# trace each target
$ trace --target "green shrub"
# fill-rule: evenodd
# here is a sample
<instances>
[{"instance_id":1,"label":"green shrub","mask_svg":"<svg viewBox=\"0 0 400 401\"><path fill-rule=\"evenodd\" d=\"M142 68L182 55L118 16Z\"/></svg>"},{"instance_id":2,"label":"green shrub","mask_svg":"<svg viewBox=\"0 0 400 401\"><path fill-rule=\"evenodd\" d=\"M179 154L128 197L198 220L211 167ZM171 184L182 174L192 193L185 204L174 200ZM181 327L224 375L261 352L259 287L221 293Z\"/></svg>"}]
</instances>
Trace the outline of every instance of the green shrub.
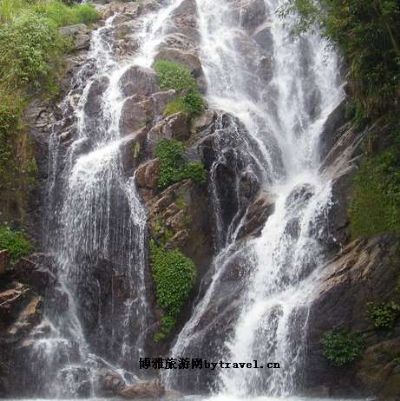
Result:
<instances>
[{"instance_id":1,"label":"green shrub","mask_svg":"<svg viewBox=\"0 0 400 401\"><path fill-rule=\"evenodd\" d=\"M159 79L160 88L166 90L174 89L178 92L193 90L197 90L197 84L195 80L192 76L188 68L180 64L164 60L160 60L155 62L154 67Z\"/></svg>"},{"instance_id":2,"label":"green shrub","mask_svg":"<svg viewBox=\"0 0 400 401\"><path fill-rule=\"evenodd\" d=\"M60 37L56 25L46 18L32 14L25 14L15 19L12 24L6 24L0 27L0 73L3 87L10 91L28 86L39 87L44 80L50 77L51 72L60 62L60 57L64 49L65 42Z\"/></svg>"},{"instance_id":3,"label":"green shrub","mask_svg":"<svg viewBox=\"0 0 400 401\"><path fill-rule=\"evenodd\" d=\"M393 302L388 303L381 303L377 304L373 303L369 303L367 306L367 313L368 317L372 322L375 328L378 329L388 330L393 328L396 320L399 316L400 306Z\"/></svg>"},{"instance_id":4,"label":"green shrub","mask_svg":"<svg viewBox=\"0 0 400 401\"><path fill-rule=\"evenodd\" d=\"M5 177L10 169L10 161L13 155L12 152L12 133L15 132L18 126L19 110L6 95L2 95L0 91L0 100L3 100L0 104L0 177ZM1 186L1 180L0 182L0 188Z\"/></svg>"},{"instance_id":5,"label":"green shrub","mask_svg":"<svg viewBox=\"0 0 400 401\"><path fill-rule=\"evenodd\" d=\"M184 156L185 147L183 143L176 140L163 139L157 144L156 151L156 155L160 161L160 169L158 182L158 186L161 190L172 184L189 178L198 183L204 183L206 180L206 173L203 165L199 162L194 162L188 163Z\"/></svg>"},{"instance_id":6,"label":"green shrub","mask_svg":"<svg viewBox=\"0 0 400 401\"><path fill-rule=\"evenodd\" d=\"M164 115L167 116L172 115L179 112L183 112L186 113L187 109L182 97L176 99L169 102L166 106L164 110Z\"/></svg>"},{"instance_id":7,"label":"green shrub","mask_svg":"<svg viewBox=\"0 0 400 401\"><path fill-rule=\"evenodd\" d=\"M197 82L192 76L188 68L182 65L172 62L163 60L159 60L153 65L158 76L160 87L165 90L174 89L177 93L179 97L169 103L164 111L167 116L178 112L185 112L191 115L196 115L201 113L204 108L204 102L198 88Z\"/></svg>"},{"instance_id":8,"label":"green shrub","mask_svg":"<svg viewBox=\"0 0 400 401\"><path fill-rule=\"evenodd\" d=\"M7 249L10 254L12 262L15 262L22 257L27 256L32 251L32 247L30 243L26 237L22 232L18 231L11 230L8 226L0 226L0 250Z\"/></svg>"},{"instance_id":9,"label":"green shrub","mask_svg":"<svg viewBox=\"0 0 400 401\"><path fill-rule=\"evenodd\" d=\"M99 19L99 15L93 6L89 4L72 4L68 5L59 0L0 0L0 23L10 23L13 19L26 13L34 13L40 15L49 19L59 27L69 25L80 23L91 23Z\"/></svg>"},{"instance_id":10,"label":"green shrub","mask_svg":"<svg viewBox=\"0 0 400 401\"><path fill-rule=\"evenodd\" d=\"M323 350L323 354L334 366L342 366L352 362L359 358L364 348L363 340L359 334L349 332L342 330L336 330L325 333L322 339Z\"/></svg>"},{"instance_id":11,"label":"green shrub","mask_svg":"<svg viewBox=\"0 0 400 401\"><path fill-rule=\"evenodd\" d=\"M53 1L39 2L33 6L33 11L36 13L51 20L59 27L81 23L89 24L94 22L99 19L99 15L93 6L89 4L85 4L68 6L60 1L52 0Z\"/></svg>"},{"instance_id":12,"label":"green shrub","mask_svg":"<svg viewBox=\"0 0 400 401\"><path fill-rule=\"evenodd\" d=\"M176 319L172 316L168 315L161 317L160 327L157 333L155 333L154 337L154 341L158 343L164 341L172 331L176 324Z\"/></svg>"},{"instance_id":13,"label":"green shrub","mask_svg":"<svg viewBox=\"0 0 400 401\"><path fill-rule=\"evenodd\" d=\"M0 156L0 188L15 192L15 187L21 192L27 191L25 183L31 183L35 168L33 159L30 154L29 141L22 139L19 130L19 119L24 106L33 95L54 95L58 93L57 79L62 68L62 56L69 48L69 41L62 37L58 30L60 26L84 22L89 24L99 17L93 6L86 4L69 6L58 0L0 0Z\"/></svg>"},{"instance_id":14,"label":"green shrub","mask_svg":"<svg viewBox=\"0 0 400 401\"><path fill-rule=\"evenodd\" d=\"M184 255L178 250L166 250L163 246L159 246L153 241L150 242L150 257L152 269L152 273L155 286L156 296L159 307L163 309L165 314L161 322L161 326L159 331L155 336L155 341L162 341L171 331L175 325L177 316L186 302L192 289L196 274L196 269L192 260Z\"/></svg>"},{"instance_id":15,"label":"green shrub","mask_svg":"<svg viewBox=\"0 0 400 401\"><path fill-rule=\"evenodd\" d=\"M354 189L349 211L352 235L355 239L360 236L371 236L386 232L400 233L400 153L394 146L391 150L387 151L380 155L372 157L367 157L362 164L354 180Z\"/></svg>"}]
</instances>

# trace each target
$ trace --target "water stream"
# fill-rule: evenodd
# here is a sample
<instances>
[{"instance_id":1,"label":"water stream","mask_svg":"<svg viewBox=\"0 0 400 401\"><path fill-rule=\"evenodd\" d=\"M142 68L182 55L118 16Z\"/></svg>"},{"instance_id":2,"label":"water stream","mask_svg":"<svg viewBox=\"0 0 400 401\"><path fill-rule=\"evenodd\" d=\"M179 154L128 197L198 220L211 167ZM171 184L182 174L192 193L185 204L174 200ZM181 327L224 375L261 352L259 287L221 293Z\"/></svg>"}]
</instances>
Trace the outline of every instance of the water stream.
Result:
<instances>
[{"instance_id":1,"label":"water stream","mask_svg":"<svg viewBox=\"0 0 400 401\"><path fill-rule=\"evenodd\" d=\"M255 28L247 25L244 0L196 0L200 38L199 52L207 83L207 103L219 113L216 132L218 156L210 171L210 189L216 225L217 254L211 267L212 275L190 318L177 337L170 352L172 356L197 356L196 351L207 348L219 358L229 361L261 360L280 363L281 369L268 371L259 369L221 370L213 383L214 401L228 401L251 396L254 400L267 401L284 396L291 400L301 386L301 375L308 310L324 260L323 236L326 224L326 213L331 205L330 178L320 173L319 141L324 122L344 96L335 52L315 33L297 39L289 34L296 18L282 21L276 12L284 0L264 0L259 15L265 15ZM161 2L158 9L142 17L137 37L139 47L134 57L121 60L113 53L113 16L93 33L88 60L75 76L71 91L60 106L63 117L54 128L50 144L48 200L48 249L54 256L66 308L60 316L51 304L46 305L45 324L35 344L34 368L43 371L40 392L52 397L94 396L93 372L101 367L108 367L124 376L128 383L135 378L134 366L142 355L152 318L149 313L145 272L146 244L146 214L132 177L125 176L123 165L123 147L133 139L121 134L120 121L125 98L121 90L121 77L133 65L150 67L168 29L173 11L182 4L183 0ZM218 165L225 162L232 147L241 173L254 176L264 193L274 204L274 211L263 228L260 237L245 241L238 239L248 205L241 203L227 225L222 215L221 186L216 177ZM219 294L226 289L225 275L238 257L245 272L237 296L229 302L233 307L230 334L220 339L220 345L215 350L199 327ZM200 373L192 372L189 377L173 372L162 377L168 387L189 388L196 393ZM75 122L66 140L59 133L72 114Z\"/></svg>"},{"instance_id":2,"label":"water stream","mask_svg":"<svg viewBox=\"0 0 400 401\"><path fill-rule=\"evenodd\" d=\"M243 122L252 140L258 144L258 153L251 155L263 166L262 183L264 190L275 200L275 210L262 231L261 236L239 249L229 240L214 261L215 272L208 290L195 308L191 318L181 332L172 350L173 355L192 355L205 348L199 326L203 317L212 307L212 302L224 288L225 271L230 265L230 261L240 252L251 266L245 288L241 295L237 321L231 334L224 344L222 354L225 361L250 361L254 359L280 363L281 368L268 372L258 369L221 369L217 382L216 390L231 397L255 395L288 396L295 394L301 379L301 367L309 304L317 284L319 270L323 265L323 246L320 240L326 224L325 215L331 203L330 179L320 174L319 139L325 120L343 98L337 58L333 50L317 35L310 34L298 39L289 34L296 18L285 22L275 13L284 2L275 0L265 0L266 18L262 24L269 39L267 48L258 45L255 34L241 27L242 10L237 7L244 2L197 0L201 38L201 57L208 84L207 98L211 106L228 112ZM182 378L171 373L165 380L172 385L183 385L191 380L195 383L198 377ZM266 78L258 68L265 57L272 61L271 74Z\"/></svg>"}]
</instances>

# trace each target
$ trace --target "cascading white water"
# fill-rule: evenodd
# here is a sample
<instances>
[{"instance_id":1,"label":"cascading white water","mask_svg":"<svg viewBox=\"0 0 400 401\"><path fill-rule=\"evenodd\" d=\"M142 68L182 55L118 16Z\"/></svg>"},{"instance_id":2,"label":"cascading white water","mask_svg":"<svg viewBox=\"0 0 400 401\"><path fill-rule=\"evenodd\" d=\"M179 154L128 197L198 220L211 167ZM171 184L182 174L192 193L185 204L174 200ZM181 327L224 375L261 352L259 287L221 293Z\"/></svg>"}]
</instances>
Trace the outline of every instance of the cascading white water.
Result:
<instances>
[{"instance_id":1,"label":"cascading white water","mask_svg":"<svg viewBox=\"0 0 400 401\"><path fill-rule=\"evenodd\" d=\"M141 29L138 35L140 44L136 57L119 60L115 55L114 22L117 14L107 19L104 26L93 32L88 59L74 78L72 89L60 106L64 119L55 125L50 144L48 199L48 247L55 258L58 280L67 300L68 308L60 317L49 304L46 315L47 327L42 333L39 326L33 359L37 370L43 370L44 394L60 397L93 394L92 373L100 367L109 367L125 376L128 381L139 357L142 353L149 323L145 269L146 212L139 198L133 176L126 177L123 165L123 148L132 141L134 134L123 137L121 130L121 115L125 100L121 87L121 76L134 65L150 66L157 48L162 41L168 18L180 2L172 2L141 18ZM72 115L75 119L74 127L60 135ZM114 295L114 281L123 280L118 286L118 293ZM67 147L64 142L69 136L73 137ZM92 388L90 392L81 390L84 386Z\"/></svg>"},{"instance_id":2,"label":"cascading white water","mask_svg":"<svg viewBox=\"0 0 400 401\"><path fill-rule=\"evenodd\" d=\"M275 199L275 211L269 218L259 238L248 242L245 250L252 266L241 303L239 316L232 335L225 343L226 350L225 361L249 361L254 359L281 363L281 369L268 371L259 369L222 369L219 378L219 390L231 396L259 395L288 396L295 392L299 377L308 310L323 261L323 246L319 240L320 232L324 230L324 214L330 206L330 178L320 174L319 140L325 120L344 97L338 72L338 61L334 52L319 35L310 34L296 40L290 33L295 19L282 21L276 12L285 2L280 0L264 0L267 16L262 26L269 33L269 49L261 48L250 32L241 27L242 10L246 5L247 1L209 0L197 0L201 38L201 58L208 85L207 98L211 106L228 112L243 122L253 140L258 143L262 155L253 155L263 167L263 187ZM192 343L200 340L196 331L199 323L208 306L223 284L223 274L233 256L229 249L236 246L228 243L214 261L215 273L208 289L180 334L172 350L172 355L187 355ZM262 58L271 57L271 75L266 81L257 69ZM174 386L173 372L166 378Z\"/></svg>"}]
</instances>

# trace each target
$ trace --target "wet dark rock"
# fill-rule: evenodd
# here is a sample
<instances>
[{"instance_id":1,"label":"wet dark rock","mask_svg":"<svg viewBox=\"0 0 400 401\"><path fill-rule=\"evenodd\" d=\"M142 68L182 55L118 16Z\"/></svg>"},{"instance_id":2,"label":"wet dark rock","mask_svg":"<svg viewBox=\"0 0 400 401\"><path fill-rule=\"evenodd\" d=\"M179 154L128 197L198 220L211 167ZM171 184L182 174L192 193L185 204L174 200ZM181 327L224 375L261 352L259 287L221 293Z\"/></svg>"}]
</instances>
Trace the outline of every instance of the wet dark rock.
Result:
<instances>
[{"instance_id":1,"label":"wet dark rock","mask_svg":"<svg viewBox=\"0 0 400 401\"><path fill-rule=\"evenodd\" d=\"M96 380L97 381L96 385L97 389L96 393L99 395L104 397L111 396L118 394L122 390L123 390L126 385L124 380L122 376L114 371L103 368L105 369L98 370Z\"/></svg>"},{"instance_id":2,"label":"wet dark rock","mask_svg":"<svg viewBox=\"0 0 400 401\"><path fill-rule=\"evenodd\" d=\"M164 396L165 391L165 387L157 380L153 380L155 381L144 382L128 385L118 392L118 395L124 398L129 399L147 399L149 398L152 399Z\"/></svg>"},{"instance_id":3,"label":"wet dark rock","mask_svg":"<svg viewBox=\"0 0 400 401\"><path fill-rule=\"evenodd\" d=\"M208 196L204 186L200 186L190 180L184 180L169 187L147 202L147 207L149 211L149 220L153 237L158 238L164 235L167 229L170 234L166 246L170 248L179 248L188 256L193 260L198 268L199 280L205 270L209 265L213 254L212 237L210 236L211 228L211 222L208 207Z\"/></svg>"},{"instance_id":4,"label":"wet dark rock","mask_svg":"<svg viewBox=\"0 0 400 401\"><path fill-rule=\"evenodd\" d=\"M152 119L152 115L151 102L148 100L138 101L138 98L135 96L125 100L124 104L122 108L120 120L120 130L122 135L125 136L132 134L146 127L150 123Z\"/></svg>"},{"instance_id":5,"label":"wet dark rock","mask_svg":"<svg viewBox=\"0 0 400 401\"><path fill-rule=\"evenodd\" d=\"M270 54L272 54L274 49L274 47L273 49L274 43L272 34L271 29L269 25L264 25L260 27L253 33L252 37L256 42L261 47Z\"/></svg>"},{"instance_id":6,"label":"wet dark rock","mask_svg":"<svg viewBox=\"0 0 400 401\"><path fill-rule=\"evenodd\" d=\"M158 123L152 127L147 136L148 141L147 145L147 149L149 156L154 157L157 144L161 139L176 139L181 141L185 141L189 138L191 133L190 128L190 118L184 113L180 112L167 117L166 117Z\"/></svg>"},{"instance_id":7,"label":"wet dark rock","mask_svg":"<svg viewBox=\"0 0 400 401\"><path fill-rule=\"evenodd\" d=\"M339 129L346 123L346 111L347 101L341 102L329 116L324 125L322 133L320 137L320 154L322 160L327 156L339 139L344 132Z\"/></svg>"},{"instance_id":8,"label":"wet dark rock","mask_svg":"<svg viewBox=\"0 0 400 401\"><path fill-rule=\"evenodd\" d=\"M176 8L171 16L171 20L172 24L170 24L168 32L169 35L176 33L187 38L193 48L198 43L200 38L198 30L197 19L197 6L195 0L184 0L180 5L180 6Z\"/></svg>"},{"instance_id":9,"label":"wet dark rock","mask_svg":"<svg viewBox=\"0 0 400 401\"><path fill-rule=\"evenodd\" d=\"M242 302L241 298L246 285L246 279L251 270L251 261L244 249L243 252L232 252L221 260L216 261L218 269L223 269L220 279L216 285L216 289L200 318L196 323L192 331L192 336L189 343L182 352L189 358L198 358L201 354L201 358L216 361L223 358L228 352L225 339L233 335L234 329L241 310ZM183 391L201 393L207 393L215 384L218 374L218 370L204 369L199 371L191 369L174 372L176 386Z\"/></svg>"},{"instance_id":10,"label":"wet dark rock","mask_svg":"<svg viewBox=\"0 0 400 401\"><path fill-rule=\"evenodd\" d=\"M90 31L85 24L79 24L75 25L61 27L59 30L61 34L69 39L71 39L75 50L88 50L90 45Z\"/></svg>"},{"instance_id":11,"label":"wet dark rock","mask_svg":"<svg viewBox=\"0 0 400 401\"><path fill-rule=\"evenodd\" d=\"M158 159L154 159L146 162L142 164L136 169L135 173L135 177L136 183L141 194L145 202L149 201L156 194L159 174L159 163Z\"/></svg>"},{"instance_id":12,"label":"wet dark rock","mask_svg":"<svg viewBox=\"0 0 400 401\"><path fill-rule=\"evenodd\" d=\"M107 89L109 84L109 78L104 76L95 80L92 84L89 89L88 96L89 101L85 103L84 110L87 115L91 117L95 117L101 114L102 110L102 97L104 93Z\"/></svg>"},{"instance_id":13,"label":"wet dark rock","mask_svg":"<svg viewBox=\"0 0 400 401\"><path fill-rule=\"evenodd\" d=\"M146 157L146 149L147 127L143 127L143 128L130 134L130 136L125 138L125 141L121 143L120 149L123 168L126 176L131 176L133 173L136 167L140 165Z\"/></svg>"},{"instance_id":14,"label":"wet dark rock","mask_svg":"<svg viewBox=\"0 0 400 401\"><path fill-rule=\"evenodd\" d=\"M156 118L157 119L161 120L163 116L164 111L167 104L176 98L176 92L173 90L170 90L166 91L153 93L150 97L152 104L152 110Z\"/></svg>"},{"instance_id":15,"label":"wet dark rock","mask_svg":"<svg viewBox=\"0 0 400 401\"><path fill-rule=\"evenodd\" d=\"M266 8L264 0L250 0L246 1L244 5L241 5L240 12L240 17L241 25L247 30L252 31L265 21L266 15Z\"/></svg>"},{"instance_id":16,"label":"wet dark rock","mask_svg":"<svg viewBox=\"0 0 400 401\"><path fill-rule=\"evenodd\" d=\"M245 236L249 235L257 237L257 236L261 235L261 232L265 224L269 217L273 214L274 210L274 200L270 194L264 192L260 192L251 204L246 212L245 219L238 235L239 239Z\"/></svg>"},{"instance_id":17,"label":"wet dark rock","mask_svg":"<svg viewBox=\"0 0 400 401\"><path fill-rule=\"evenodd\" d=\"M130 67L121 77L119 85L124 96L128 97L133 96L149 96L159 90L157 82L157 77L153 70L137 66Z\"/></svg>"},{"instance_id":18,"label":"wet dark rock","mask_svg":"<svg viewBox=\"0 0 400 401\"><path fill-rule=\"evenodd\" d=\"M325 268L321 286L310 311L308 337L308 349L305 376L305 386L311 388L322 386L329 388L329 396L338 396L355 394L358 396L375 394L380 399L395 399L398 394L398 373L394 359L400 351L400 331L399 320L391 332L381 336L373 327L372 323L367 317L367 303L372 302L386 302L397 297L396 287L400 276L398 251L399 247L399 240L390 236L383 236L367 240L358 240L353 242L329 262ZM366 348L358 361L342 368L335 368L323 357L321 339L324 333L335 328L344 328L364 335ZM387 349L392 350L386 354Z\"/></svg>"}]
</instances>

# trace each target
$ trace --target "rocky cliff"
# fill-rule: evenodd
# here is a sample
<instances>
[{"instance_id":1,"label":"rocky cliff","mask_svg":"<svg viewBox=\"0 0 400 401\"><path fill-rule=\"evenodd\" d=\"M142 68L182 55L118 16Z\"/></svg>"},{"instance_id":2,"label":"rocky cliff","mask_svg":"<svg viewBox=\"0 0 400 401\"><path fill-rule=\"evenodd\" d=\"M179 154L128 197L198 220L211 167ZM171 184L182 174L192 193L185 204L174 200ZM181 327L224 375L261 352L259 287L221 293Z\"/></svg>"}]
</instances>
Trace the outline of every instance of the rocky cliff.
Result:
<instances>
[{"instance_id":1,"label":"rocky cliff","mask_svg":"<svg viewBox=\"0 0 400 401\"><path fill-rule=\"evenodd\" d=\"M191 346L205 358L224 354L224 340L230 335L240 309L239 300L252 267L243 255L248 241L260 235L265 223L273 212L275 199L262 184L261 171L252 154L257 154L257 145L239 119L229 114L206 106L199 116L180 111L168 115L164 112L167 105L179 97L178 90L161 88L155 69L135 66L127 69L118 81L124 100L118 127L125 140L121 146L123 178L133 178L146 212L144 277L148 294L148 324L142 351L149 356L167 355L179 332L190 317L194 303L205 293L215 271L214 257L228 242L230 256L222 271L223 287L197 322L198 337ZM318 236L325 248L326 266L308 318L306 364L303 387L305 393L327 396L377 396L382 400L400 400L400 326L396 310L390 328L377 328L368 316L368 304L397 303L399 296L399 241L390 235L351 241L347 211L352 192L352 180L362 157L361 144L365 134L354 129L345 116L345 102L328 117L320 145L322 162L321 173L332 180L333 194L324 232ZM53 255L38 253L46 249L46 224L56 224L49 217L48 189L51 172L49 156L52 144L49 137L56 132L60 153L67 156L77 130L77 120L72 114L73 102L82 96L78 82L91 76L89 59L90 31L84 24L63 28L63 34L73 39L74 47L67 58L61 98L69 92L71 103L55 105L36 98L26 109L25 119L35 146L38 175L36 187L31 196L27 228L37 243L38 252L13 264L6 251L0 252L0 355L0 396L38 396L46 392L46 380L39 374L35 377L26 361L27 355L38 356L37 343L53 329L45 318L48 313L66 317L71 305L57 274ZM83 256L84 264L93 267L90 277L82 281L81 291L86 293L85 304L80 306L83 330L92 351L113 362L118 347L127 334L116 327L131 296L127 275L122 274L115 258L88 252ZM165 312L157 300L149 248L151 240L168 250L178 250L195 264L197 273L187 301L178 315L176 324L160 342L153 337L159 332ZM196 81L201 92L206 92L206 82L199 56L199 38L196 2L185 0L172 13L165 36L154 58L184 65ZM126 60L135 55L140 43L138 19L161 6L156 0L140 2L113 2L99 7L104 20L115 14L107 34L113 37L113 52L117 60ZM252 40L268 49L257 64L251 66L261 77L264 84L271 80L271 40L269 25L264 23L267 12L264 1L253 0L237 6L242 26L248 35L240 42L245 48ZM160 161L156 151L157 144L164 139L183 142L185 161L202 162L208 178L203 183L187 177L164 188L159 185ZM364 337L364 348L358 359L346 366L336 367L326 359L321 341L325 333L337 329L345 329ZM96 390L102 394L134 394L134 390L125 388L125 379L99 358L97 362ZM84 112L90 120L92 135L98 130L102 97L109 87L107 77L93 79L88 92ZM70 380L79 384L77 395L90 396L89 372L77 369ZM75 343L71 350L51 362L54 371L63 366L67 358L78 359ZM121 221L128 208L124 199L110 217L116 222ZM196 390L205 391L215 378L204 374ZM122 363L126 370L136 370L131 355ZM294 196L308 200L307 188L300 188ZM308 111L312 114L316 101L311 95ZM115 248L132 246L129 238ZM138 318L130 329L138 331ZM101 325L102 338L95 334ZM188 386L183 377L182 387ZM255 60L249 55L249 64Z\"/></svg>"}]
</instances>

